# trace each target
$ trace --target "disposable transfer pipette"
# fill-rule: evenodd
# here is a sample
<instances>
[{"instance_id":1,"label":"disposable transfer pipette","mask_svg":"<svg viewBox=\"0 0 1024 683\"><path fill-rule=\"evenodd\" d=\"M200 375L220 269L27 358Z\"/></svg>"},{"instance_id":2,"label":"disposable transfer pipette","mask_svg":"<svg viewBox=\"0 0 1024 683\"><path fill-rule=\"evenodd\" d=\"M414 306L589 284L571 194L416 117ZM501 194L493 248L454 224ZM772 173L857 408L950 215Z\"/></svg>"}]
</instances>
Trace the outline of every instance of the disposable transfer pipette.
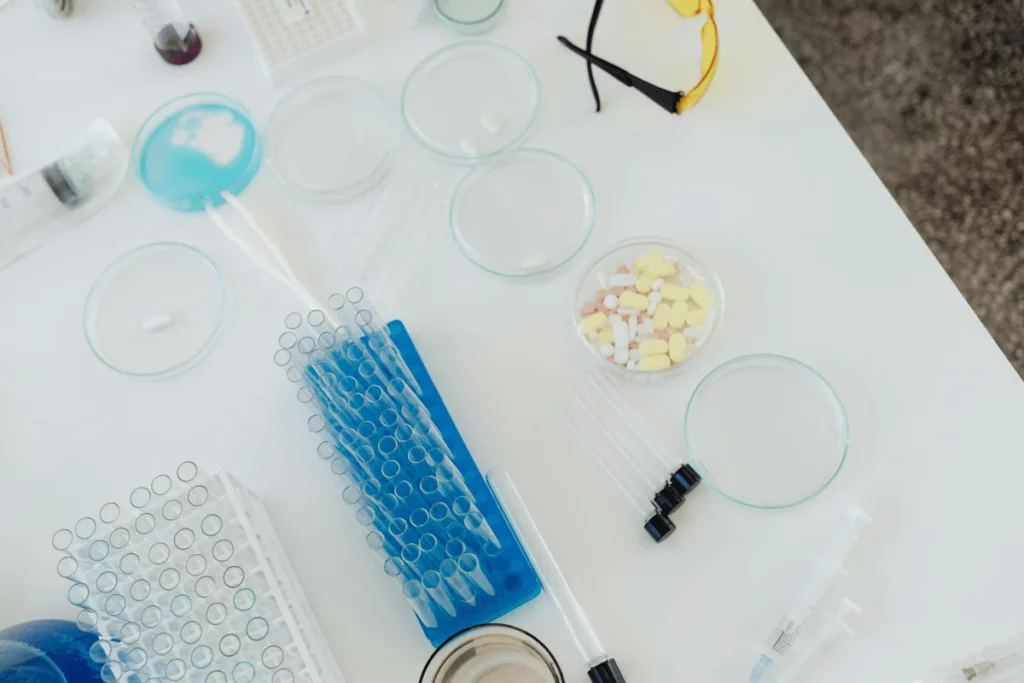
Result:
<instances>
[{"instance_id":1,"label":"disposable transfer pipette","mask_svg":"<svg viewBox=\"0 0 1024 683\"><path fill-rule=\"evenodd\" d=\"M793 659L788 662L785 669L777 678L778 683L788 683L801 673L844 634L852 634L845 620L852 612L858 615L862 613L857 605L850 600L845 598L835 614L824 614L825 623L817 631L807 635L802 639L801 646L794 654Z\"/></svg>"},{"instance_id":2,"label":"disposable transfer pipette","mask_svg":"<svg viewBox=\"0 0 1024 683\"><path fill-rule=\"evenodd\" d=\"M769 635L760 658L750 675L750 683L758 683L764 680L771 669L788 655L799 638L804 622L827 592L841 570L845 561L865 526L874 520L858 508L851 508L842 529L837 533L813 567L807 583L800 595L790 606Z\"/></svg>"},{"instance_id":3,"label":"disposable transfer pipette","mask_svg":"<svg viewBox=\"0 0 1024 683\"><path fill-rule=\"evenodd\" d=\"M588 666L588 675L592 683L625 683L625 679L614 658L609 657L604 647L574 595L510 475L502 470L490 472L487 479L509 522L515 532L541 580L544 590L548 594L563 617L571 636Z\"/></svg>"}]
</instances>

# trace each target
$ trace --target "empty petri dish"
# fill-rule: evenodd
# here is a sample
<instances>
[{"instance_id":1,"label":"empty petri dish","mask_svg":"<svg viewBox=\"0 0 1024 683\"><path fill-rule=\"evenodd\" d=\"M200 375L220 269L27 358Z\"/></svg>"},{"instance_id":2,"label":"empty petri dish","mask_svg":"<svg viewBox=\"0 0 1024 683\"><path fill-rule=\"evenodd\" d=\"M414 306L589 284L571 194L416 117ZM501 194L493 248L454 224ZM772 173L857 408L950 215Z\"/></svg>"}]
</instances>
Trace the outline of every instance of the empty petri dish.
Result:
<instances>
[{"instance_id":1,"label":"empty petri dish","mask_svg":"<svg viewBox=\"0 0 1024 683\"><path fill-rule=\"evenodd\" d=\"M212 348L223 321L227 296L226 285L218 268L205 254L190 246L178 243L154 243L129 251L109 266L98 278L88 295L84 315L85 335L90 348L99 360L112 369L127 375L139 377L160 377L177 373L192 367Z\"/></svg>"},{"instance_id":2,"label":"empty petri dish","mask_svg":"<svg viewBox=\"0 0 1024 683\"><path fill-rule=\"evenodd\" d=\"M266 128L267 149L272 168L280 180L289 187L315 197L339 200L352 198L370 189L383 179L392 167L400 137L400 124L396 109L378 88L357 78L331 77L308 82L288 93L276 106L268 120Z\"/></svg>"},{"instance_id":3,"label":"empty petri dish","mask_svg":"<svg viewBox=\"0 0 1024 683\"><path fill-rule=\"evenodd\" d=\"M199 211L225 203L222 192L238 195L247 187L257 172L262 159L262 146L251 116L244 106L229 97L216 93L196 93L177 98L163 105L144 122L134 142L132 153L135 172L149 192L165 206L178 211Z\"/></svg>"},{"instance_id":4,"label":"empty petri dish","mask_svg":"<svg viewBox=\"0 0 1024 683\"><path fill-rule=\"evenodd\" d=\"M477 681L514 681L518 683L564 683L565 679L558 663L546 645L530 633L515 627L498 624L483 624L466 629L456 634L440 645L427 662L419 679L420 683L449 683Z\"/></svg>"},{"instance_id":5,"label":"empty petri dish","mask_svg":"<svg viewBox=\"0 0 1024 683\"><path fill-rule=\"evenodd\" d=\"M846 458L849 430L844 407L829 383L811 367L788 357L769 354L760 354L735 358L715 368L698 385L688 405L684 423L684 438L693 463L706 482L728 498L750 507L775 509L794 506L812 499L827 487L838 474Z\"/></svg>"},{"instance_id":6,"label":"empty petri dish","mask_svg":"<svg viewBox=\"0 0 1024 683\"><path fill-rule=\"evenodd\" d=\"M432 0L435 14L441 23L455 32L466 34L480 34L491 30L500 21L502 13L506 5L506 0Z\"/></svg>"},{"instance_id":7,"label":"empty petri dish","mask_svg":"<svg viewBox=\"0 0 1024 683\"><path fill-rule=\"evenodd\" d=\"M521 277L548 272L571 260L582 248L593 231L595 220L594 192L584 174L569 161L548 151L528 148L514 151L493 162L474 168L455 189L450 208L450 225L455 241L471 261L488 272L504 276Z\"/></svg>"},{"instance_id":8,"label":"empty petri dish","mask_svg":"<svg viewBox=\"0 0 1024 683\"><path fill-rule=\"evenodd\" d=\"M429 150L449 160L472 163L504 152L523 141L537 119L541 101L540 85L535 72L527 60L509 48L489 42L469 41L448 46L430 55L414 68L405 84L402 95L402 111L405 122L415 140Z\"/></svg>"}]
</instances>

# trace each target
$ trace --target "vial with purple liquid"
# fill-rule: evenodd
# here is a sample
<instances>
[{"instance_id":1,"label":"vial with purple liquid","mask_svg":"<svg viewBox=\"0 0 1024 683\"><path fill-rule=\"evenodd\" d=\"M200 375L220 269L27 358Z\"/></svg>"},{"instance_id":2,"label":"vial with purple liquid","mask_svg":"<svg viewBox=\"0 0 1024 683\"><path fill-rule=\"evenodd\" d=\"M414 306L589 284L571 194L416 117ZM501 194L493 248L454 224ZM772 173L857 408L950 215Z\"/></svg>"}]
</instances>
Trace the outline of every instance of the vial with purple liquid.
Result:
<instances>
[{"instance_id":1,"label":"vial with purple liquid","mask_svg":"<svg viewBox=\"0 0 1024 683\"><path fill-rule=\"evenodd\" d=\"M195 27L186 18L176 0L134 0L134 5L144 25L150 33L155 49L165 62L175 65L189 64L200 52L203 44Z\"/></svg>"}]
</instances>

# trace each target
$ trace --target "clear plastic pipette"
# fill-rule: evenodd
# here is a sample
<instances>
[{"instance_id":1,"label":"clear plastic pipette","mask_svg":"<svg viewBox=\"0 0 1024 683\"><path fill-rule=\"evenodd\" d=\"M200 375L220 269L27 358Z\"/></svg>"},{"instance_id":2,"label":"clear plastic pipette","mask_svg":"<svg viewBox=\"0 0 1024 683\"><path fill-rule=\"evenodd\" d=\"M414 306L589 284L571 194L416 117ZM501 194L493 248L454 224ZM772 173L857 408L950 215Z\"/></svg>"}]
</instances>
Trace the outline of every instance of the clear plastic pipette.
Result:
<instances>
[{"instance_id":1,"label":"clear plastic pipette","mask_svg":"<svg viewBox=\"0 0 1024 683\"><path fill-rule=\"evenodd\" d=\"M790 606L770 634L760 658L750 675L750 683L760 683L774 664L787 656L798 639L804 622L841 572L845 561L866 525L872 523L872 518L858 508L851 508L843 528L836 534L815 565L806 585L800 595Z\"/></svg>"},{"instance_id":2,"label":"clear plastic pipette","mask_svg":"<svg viewBox=\"0 0 1024 683\"><path fill-rule=\"evenodd\" d=\"M541 580L544 590L550 597L561 614L572 638L588 666L588 675L592 683L625 683L625 679L614 658L610 658L585 613L573 594L566 580L511 477L507 472L496 470L488 474L487 479L506 517L516 534Z\"/></svg>"},{"instance_id":3,"label":"clear plastic pipette","mask_svg":"<svg viewBox=\"0 0 1024 683\"><path fill-rule=\"evenodd\" d=\"M852 613L860 615L861 611L857 605L850 600L845 598L835 614L828 613L824 614L825 622L817 631L806 636L801 644L801 648L794 654L794 658L788 662L785 669L777 678L778 683L788 683L800 674L810 664L836 642L844 633L853 635L845 620L848 615Z\"/></svg>"}]
</instances>

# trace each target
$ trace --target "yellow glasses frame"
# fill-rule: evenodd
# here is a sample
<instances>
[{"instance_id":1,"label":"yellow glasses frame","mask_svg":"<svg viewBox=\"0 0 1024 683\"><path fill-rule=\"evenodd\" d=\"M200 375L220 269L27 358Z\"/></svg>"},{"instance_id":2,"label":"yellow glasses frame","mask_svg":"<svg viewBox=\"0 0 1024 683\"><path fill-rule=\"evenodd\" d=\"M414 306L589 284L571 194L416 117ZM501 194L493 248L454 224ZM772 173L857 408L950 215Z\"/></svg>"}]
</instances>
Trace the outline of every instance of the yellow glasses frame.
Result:
<instances>
[{"instance_id":1,"label":"yellow glasses frame","mask_svg":"<svg viewBox=\"0 0 1024 683\"><path fill-rule=\"evenodd\" d=\"M607 61L592 54L593 37L604 0L596 0L588 32L586 50L579 48L562 35L557 39L569 49L586 60L591 87L597 106L597 111L601 111L601 100L593 75L593 66L596 66L629 87L637 89L657 104L673 114L681 114L692 108L705 94L716 73L719 49L718 31L711 0L668 0L671 5L681 16L689 18L704 14L707 18L701 32L702 49L701 66L701 77L696 86L688 92L667 90L654 85Z\"/></svg>"}]
</instances>

